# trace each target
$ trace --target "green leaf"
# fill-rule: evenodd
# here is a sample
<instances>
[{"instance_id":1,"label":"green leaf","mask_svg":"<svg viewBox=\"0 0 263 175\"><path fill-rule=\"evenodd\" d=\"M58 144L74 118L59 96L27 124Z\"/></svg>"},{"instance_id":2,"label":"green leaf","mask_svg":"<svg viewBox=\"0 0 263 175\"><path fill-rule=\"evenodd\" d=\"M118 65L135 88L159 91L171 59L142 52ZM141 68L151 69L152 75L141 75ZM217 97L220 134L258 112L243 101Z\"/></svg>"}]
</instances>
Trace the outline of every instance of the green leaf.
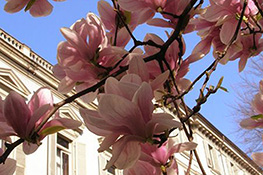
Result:
<instances>
[{"instance_id":1,"label":"green leaf","mask_svg":"<svg viewBox=\"0 0 263 175\"><path fill-rule=\"evenodd\" d=\"M27 5L25 9L25 12L29 10L36 1L37 0L30 0Z\"/></svg>"},{"instance_id":2,"label":"green leaf","mask_svg":"<svg viewBox=\"0 0 263 175\"><path fill-rule=\"evenodd\" d=\"M53 126L46 128L40 132L40 135L44 135L44 136L48 135L53 134L64 129L67 129L65 127L61 126Z\"/></svg>"},{"instance_id":3,"label":"green leaf","mask_svg":"<svg viewBox=\"0 0 263 175\"><path fill-rule=\"evenodd\" d=\"M259 119L263 119L263 114L259 114L257 115L251 116L251 119L258 120Z\"/></svg>"}]
</instances>

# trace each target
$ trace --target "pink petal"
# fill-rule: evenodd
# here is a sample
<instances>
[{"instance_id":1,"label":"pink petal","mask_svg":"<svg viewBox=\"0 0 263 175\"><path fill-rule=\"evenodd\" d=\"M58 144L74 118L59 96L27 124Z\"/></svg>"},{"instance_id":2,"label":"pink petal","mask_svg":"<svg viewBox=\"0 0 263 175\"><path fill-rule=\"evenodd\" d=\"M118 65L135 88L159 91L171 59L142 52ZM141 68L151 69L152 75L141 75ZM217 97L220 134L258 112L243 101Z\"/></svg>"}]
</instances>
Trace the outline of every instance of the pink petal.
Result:
<instances>
[{"instance_id":1,"label":"pink petal","mask_svg":"<svg viewBox=\"0 0 263 175\"><path fill-rule=\"evenodd\" d=\"M85 124L89 130L97 135L102 136L106 136L112 133L113 132L120 132L121 130L122 129L115 126L109 124L103 119L101 117L98 113L99 112L87 109L80 109L80 114L84 120Z\"/></svg>"},{"instance_id":2,"label":"pink petal","mask_svg":"<svg viewBox=\"0 0 263 175\"><path fill-rule=\"evenodd\" d=\"M165 72L161 74L153 80L150 84L152 88L152 90L156 90L163 87L163 85L168 78L170 74L168 70L166 71Z\"/></svg>"},{"instance_id":3,"label":"pink petal","mask_svg":"<svg viewBox=\"0 0 263 175\"><path fill-rule=\"evenodd\" d=\"M3 113L4 103L4 99L3 101L1 96L0 99L0 122L6 122L6 120Z\"/></svg>"},{"instance_id":4,"label":"pink petal","mask_svg":"<svg viewBox=\"0 0 263 175\"><path fill-rule=\"evenodd\" d=\"M23 9L29 1L30 0L9 0L5 5L4 9L6 12L13 13L17 12Z\"/></svg>"},{"instance_id":5,"label":"pink petal","mask_svg":"<svg viewBox=\"0 0 263 175\"><path fill-rule=\"evenodd\" d=\"M135 165L128 169L125 169L124 171L124 175L158 175L162 173L160 172L161 173L156 173L156 168L147 162L138 160Z\"/></svg>"},{"instance_id":6,"label":"pink petal","mask_svg":"<svg viewBox=\"0 0 263 175\"><path fill-rule=\"evenodd\" d=\"M113 145L120 135L119 133L111 133L111 134L105 137L98 150L98 152L102 152L108 149L109 149L109 147Z\"/></svg>"},{"instance_id":7,"label":"pink petal","mask_svg":"<svg viewBox=\"0 0 263 175\"><path fill-rule=\"evenodd\" d=\"M148 82L149 80L149 75L146 64L145 63L143 59L141 58L143 57L138 56L134 56L131 60L129 66L128 73L131 74L136 74L140 76L142 80Z\"/></svg>"},{"instance_id":8,"label":"pink petal","mask_svg":"<svg viewBox=\"0 0 263 175\"><path fill-rule=\"evenodd\" d=\"M64 70L63 67L62 67L58 64L57 64L54 66L53 67L52 71L56 78L60 79L60 80L64 78L66 75Z\"/></svg>"},{"instance_id":9,"label":"pink petal","mask_svg":"<svg viewBox=\"0 0 263 175\"><path fill-rule=\"evenodd\" d=\"M263 92L263 81L262 79L259 83L259 87L261 95ZM262 113L263 113L263 112L262 111Z\"/></svg>"},{"instance_id":10,"label":"pink petal","mask_svg":"<svg viewBox=\"0 0 263 175\"><path fill-rule=\"evenodd\" d=\"M230 41L234 35L238 22L238 20L232 19L233 20L226 21L222 26L220 33L220 39L223 44L228 45Z\"/></svg>"},{"instance_id":11,"label":"pink petal","mask_svg":"<svg viewBox=\"0 0 263 175\"><path fill-rule=\"evenodd\" d=\"M139 86L140 85L132 83L124 82L119 82L119 85L118 86L120 90L121 95L122 94L121 96L131 101L136 91L138 90ZM131 78L130 75L129 77Z\"/></svg>"},{"instance_id":12,"label":"pink petal","mask_svg":"<svg viewBox=\"0 0 263 175\"><path fill-rule=\"evenodd\" d=\"M222 8L221 7L216 5L211 5L213 6L209 6L207 9L205 15L204 13L204 17L207 21L212 22L216 22L219 18L223 18L226 15L227 11Z\"/></svg>"},{"instance_id":13,"label":"pink petal","mask_svg":"<svg viewBox=\"0 0 263 175\"><path fill-rule=\"evenodd\" d=\"M85 58L90 55L92 55L90 49L88 49L86 42L83 40L77 32L67 28L61 28L61 30L60 30L62 34L72 46L78 50L81 56Z\"/></svg>"},{"instance_id":14,"label":"pink petal","mask_svg":"<svg viewBox=\"0 0 263 175\"><path fill-rule=\"evenodd\" d=\"M83 58L81 58L81 56L77 49L72 46L69 42L64 41L59 43L57 49L57 56L58 64L62 67L67 67L75 65L78 61L83 60L85 59Z\"/></svg>"},{"instance_id":15,"label":"pink petal","mask_svg":"<svg viewBox=\"0 0 263 175\"><path fill-rule=\"evenodd\" d=\"M160 133L173 128L179 128L181 127L181 123L177 121L174 120L174 117L169 114L165 113L155 113L157 114L153 114L153 116L151 120L147 124L147 134L148 136L152 136L155 133Z\"/></svg>"},{"instance_id":16,"label":"pink petal","mask_svg":"<svg viewBox=\"0 0 263 175\"><path fill-rule=\"evenodd\" d=\"M75 85L77 83L71 79L70 78L66 76L67 77L65 77L61 80L59 85L58 87L58 91L61 93L65 94L71 91Z\"/></svg>"},{"instance_id":17,"label":"pink petal","mask_svg":"<svg viewBox=\"0 0 263 175\"><path fill-rule=\"evenodd\" d=\"M132 100L140 109L141 112L145 123L146 123L151 120L152 115L154 107L153 106L152 100L153 98L153 93L151 87L148 83L143 82L143 83L140 87L136 92Z\"/></svg>"},{"instance_id":18,"label":"pink petal","mask_svg":"<svg viewBox=\"0 0 263 175\"><path fill-rule=\"evenodd\" d=\"M93 13L88 13L86 19L89 26L89 45L91 52L91 53L95 53L95 51L99 48L97 47L104 48L105 48L108 43L106 36L106 32L104 26L101 21L99 17L98 17Z\"/></svg>"},{"instance_id":19,"label":"pink petal","mask_svg":"<svg viewBox=\"0 0 263 175\"><path fill-rule=\"evenodd\" d=\"M38 121L38 123L40 123L39 120L46 114L49 109L51 109L51 106L49 104L45 104L47 105L44 105L39 108L35 111L34 112L27 125L26 131L26 135L29 136L35 127Z\"/></svg>"},{"instance_id":20,"label":"pink petal","mask_svg":"<svg viewBox=\"0 0 263 175\"><path fill-rule=\"evenodd\" d=\"M174 28L174 24L170 22L164 20L160 18L154 18L147 21L147 23L148 25L160 27L169 28Z\"/></svg>"},{"instance_id":21,"label":"pink petal","mask_svg":"<svg viewBox=\"0 0 263 175\"><path fill-rule=\"evenodd\" d=\"M39 146L36 144L30 143L26 141L24 142L23 143L23 152L27 155L34 153L38 148Z\"/></svg>"},{"instance_id":22,"label":"pink petal","mask_svg":"<svg viewBox=\"0 0 263 175\"><path fill-rule=\"evenodd\" d=\"M157 35L148 33L148 35L147 33L144 39L144 41L152 40L153 41L157 44L160 45L164 44L164 41ZM149 55L151 55L157 53L160 49L150 46L146 46L148 45L144 46L145 52Z\"/></svg>"},{"instance_id":23,"label":"pink petal","mask_svg":"<svg viewBox=\"0 0 263 175\"><path fill-rule=\"evenodd\" d=\"M82 123L80 121L72 120L74 119L60 118L56 118L58 119L54 119L46 123L42 129L40 130L39 134L41 139L42 139L46 136L50 134L52 134L64 129L76 129L81 126Z\"/></svg>"},{"instance_id":24,"label":"pink petal","mask_svg":"<svg viewBox=\"0 0 263 175\"><path fill-rule=\"evenodd\" d=\"M116 78L110 77L106 80L105 85L105 93L108 94L113 94L120 95L121 97L120 89L119 91L118 84L119 82Z\"/></svg>"},{"instance_id":25,"label":"pink petal","mask_svg":"<svg viewBox=\"0 0 263 175\"><path fill-rule=\"evenodd\" d=\"M167 156L168 152L167 153L167 149L165 145L164 145L160 147L153 152L151 153L153 154L151 154L155 162L159 164L164 165L167 163L169 156Z\"/></svg>"},{"instance_id":26,"label":"pink petal","mask_svg":"<svg viewBox=\"0 0 263 175\"><path fill-rule=\"evenodd\" d=\"M31 113L26 104L24 99L17 93L13 91L6 97L4 107L4 114L8 124L11 126L20 137L25 138L26 136L26 130L27 124L31 116Z\"/></svg>"},{"instance_id":27,"label":"pink petal","mask_svg":"<svg viewBox=\"0 0 263 175\"><path fill-rule=\"evenodd\" d=\"M255 95L252 101L252 105L253 107L256 111L257 112L261 114L263 114L263 104L262 106L263 102L263 95L259 93Z\"/></svg>"},{"instance_id":28,"label":"pink petal","mask_svg":"<svg viewBox=\"0 0 263 175\"><path fill-rule=\"evenodd\" d=\"M89 32L88 25L87 27L87 22L86 20L82 18L82 19L79 20L74 23L71 27L71 29L77 32L80 36L80 37L85 39L85 37L86 39Z\"/></svg>"},{"instance_id":29,"label":"pink petal","mask_svg":"<svg viewBox=\"0 0 263 175\"><path fill-rule=\"evenodd\" d=\"M140 77L136 74L128 74L124 76L123 76L120 81L121 81L121 83L125 82L134 84L139 85L143 84L142 83L142 81L141 77ZM138 87L136 86L138 90L139 86Z\"/></svg>"},{"instance_id":30,"label":"pink petal","mask_svg":"<svg viewBox=\"0 0 263 175\"><path fill-rule=\"evenodd\" d=\"M118 3L121 7L122 8L128 11L137 11L144 10L145 7L146 9L148 4L144 1L132 0L118 0Z\"/></svg>"},{"instance_id":31,"label":"pink petal","mask_svg":"<svg viewBox=\"0 0 263 175\"><path fill-rule=\"evenodd\" d=\"M108 30L110 30L114 28L115 28L115 24L112 22L115 22L116 12L114 11L112 6L107 2L103 0L100 0L98 3L98 11L100 15L101 19L103 22L105 26Z\"/></svg>"},{"instance_id":32,"label":"pink petal","mask_svg":"<svg viewBox=\"0 0 263 175\"><path fill-rule=\"evenodd\" d=\"M261 167L263 167L263 153L262 152L260 153L252 153L251 157L252 157L255 163Z\"/></svg>"},{"instance_id":33,"label":"pink petal","mask_svg":"<svg viewBox=\"0 0 263 175\"><path fill-rule=\"evenodd\" d=\"M197 144L193 142L186 142L178 144L175 145L170 149L168 154L171 155L175 153L179 153L185 151L189 151L195 149L197 146Z\"/></svg>"},{"instance_id":34,"label":"pink petal","mask_svg":"<svg viewBox=\"0 0 263 175\"><path fill-rule=\"evenodd\" d=\"M135 84L134 81L137 83L141 82L140 78L137 76L132 75L128 74L130 75L125 75L120 81L120 82L114 78L109 78L106 80L105 89L105 93L108 94L113 94L121 96L129 100L133 100L132 99L135 93L139 87L139 85Z\"/></svg>"},{"instance_id":35,"label":"pink petal","mask_svg":"<svg viewBox=\"0 0 263 175\"><path fill-rule=\"evenodd\" d=\"M7 159L5 162L5 164L0 164L0 174L3 175L13 175L16 169L16 160L8 158Z\"/></svg>"},{"instance_id":36,"label":"pink petal","mask_svg":"<svg viewBox=\"0 0 263 175\"><path fill-rule=\"evenodd\" d=\"M124 49L120 47L112 46L108 46L110 47L107 47L101 50L99 54L99 58L97 62L101 65L106 67L110 67L115 65L122 57L123 55L127 54L127 51Z\"/></svg>"},{"instance_id":37,"label":"pink petal","mask_svg":"<svg viewBox=\"0 0 263 175\"><path fill-rule=\"evenodd\" d=\"M150 9L146 9L141 11L140 12L135 14L136 16L136 14L138 15L136 23L141 24L142 24L151 19L152 19L155 13Z\"/></svg>"},{"instance_id":38,"label":"pink petal","mask_svg":"<svg viewBox=\"0 0 263 175\"><path fill-rule=\"evenodd\" d=\"M35 2L30 9L30 14L35 17L45 16L49 15L52 11L53 10L53 6L46 0L39 0L35 1Z\"/></svg>"},{"instance_id":39,"label":"pink petal","mask_svg":"<svg viewBox=\"0 0 263 175\"><path fill-rule=\"evenodd\" d=\"M43 87L39 89L34 93L34 94L30 100L28 104L28 106L32 114L39 108L42 106L49 104L51 107L53 104L53 97L49 88Z\"/></svg>"},{"instance_id":40,"label":"pink petal","mask_svg":"<svg viewBox=\"0 0 263 175\"><path fill-rule=\"evenodd\" d=\"M240 122L240 126L243 128L248 129L263 128L263 120L261 119L258 120L254 119L248 118L246 119L245 119Z\"/></svg>"},{"instance_id":41,"label":"pink petal","mask_svg":"<svg viewBox=\"0 0 263 175\"><path fill-rule=\"evenodd\" d=\"M120 139L113 145L112 150L112 156L110 160L107 164L105 168L105 169L109 169L112 165L114 165L119 169L124 169L132 167L140 157L141 147L138 143L142 140L140 138L133 136L124 136Z\"/></svg>"},{"instance_id":42,"label":"pink petal","mask_svg":"<svg viewBox=\"0 0 263 175\"><path fill-rule=\"evenodd\" d=\"M244 69L246 65L247 61L249 57L249 55L244 55L240 58L239 63L239 72L242 72Z\"/></svg>"},{"instance_id":43,"label":"pink petal","mask_svg":"<svg viewBox=\"0 0 263 175\"><path fill-rule=\"evenodd\" d=\"M139 109L135 104L128 100L122 97L116 95L110 94L106 94L100 97L100 99L98 109L99 113L106 122L114 126L119 126L123 125L129 128L132 133L140 135L144 134L144 122L142 116L142 115Z\"/></svg>"}]
</instances>

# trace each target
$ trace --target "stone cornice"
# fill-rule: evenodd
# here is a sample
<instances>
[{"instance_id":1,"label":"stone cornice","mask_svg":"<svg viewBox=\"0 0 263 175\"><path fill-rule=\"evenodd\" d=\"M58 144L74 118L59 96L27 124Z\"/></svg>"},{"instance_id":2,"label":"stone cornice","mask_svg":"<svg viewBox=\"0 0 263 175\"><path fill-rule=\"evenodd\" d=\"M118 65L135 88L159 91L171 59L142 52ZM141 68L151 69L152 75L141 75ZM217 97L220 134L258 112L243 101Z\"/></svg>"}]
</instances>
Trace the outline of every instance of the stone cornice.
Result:
<instances>
[{"instance_id":1,"label":"stone cornice","mask_svg":"<svg viewBox=\"0 0 263 175\"><path fill-rule=\"evenodd\" d=\"M230 157L235 161L243 168L247 170L249 172L254 175L261 175L263 172L261 168L259 167L239 148L229 139L223 134L214 126L203 116L199 113L194 116L194 117L191 122L196 130L198 131L211 141L222 151Z\"/></svg>"}]
</instances>

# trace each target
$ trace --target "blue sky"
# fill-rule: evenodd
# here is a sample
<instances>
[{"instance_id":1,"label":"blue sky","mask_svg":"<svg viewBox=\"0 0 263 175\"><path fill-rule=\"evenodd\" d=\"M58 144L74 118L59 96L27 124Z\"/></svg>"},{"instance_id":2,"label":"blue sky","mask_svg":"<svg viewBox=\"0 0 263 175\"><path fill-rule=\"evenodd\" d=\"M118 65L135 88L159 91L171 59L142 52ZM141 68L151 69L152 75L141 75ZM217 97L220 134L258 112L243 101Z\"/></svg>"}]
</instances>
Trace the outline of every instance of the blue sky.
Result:
<instances>
[{"instance_id":1,"label":"blue sky","mask_svg":"<svg viewBox=\"0 0 263 175\"><path fill-rule=\"evenodd\" d=\"M0 1L0 27L14 37L23 43L24 43L41 56L52 64L56 64L56 49L59 42L64 40L59 30L62 27L69 27L77 20L85 17L88 12L93 12L97 14L97 6L96 8L97 1L91 0L66 0L68 1L57 3L50 1L54 6L53 12L49 17L34 18L24 11L14 14L9 14L3 11L4 5L7 1ZM235 121L233 114L236 111L232 108L236 103L237 99L234 94L236 87L241 81L238 71L237 61L231 62L224 66L219 65L212 77L211 84L215 85L222 75L224 78L223 86L229 90L229 94L220 90L216 95L212 95L206 104L201 108L201 113L226 136L236 143L239 141L235 132L236 132L238 125ZM190 73L186 76L192 80L205 68L215 59L210 55L190 67ZM143 38L145 33L158 32L166 40L164 31L159 28L142 26L135 31L135 36L141 39ZM195 33L190 35L185 36L187 51L185 55L189 54L194 46L199 40L199 38ZM186 97L187 104L191 107L195 104L195 100L198 96L198 88L201 84L200 83L196 85L196 89L188 95Z\"/></svg>"}]
</instances>

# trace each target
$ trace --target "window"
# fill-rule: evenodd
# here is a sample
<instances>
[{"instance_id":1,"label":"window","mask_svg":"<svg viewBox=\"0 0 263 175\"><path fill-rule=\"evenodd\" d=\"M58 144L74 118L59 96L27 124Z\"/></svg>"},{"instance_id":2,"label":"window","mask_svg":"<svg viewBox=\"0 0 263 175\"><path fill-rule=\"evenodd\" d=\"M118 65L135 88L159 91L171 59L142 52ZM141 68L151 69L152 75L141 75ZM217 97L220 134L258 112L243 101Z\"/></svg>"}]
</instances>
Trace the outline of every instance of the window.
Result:
<instances>
[{"instance_id":1,"label":"window","mask_svg":"<svg viewBox=\"0 0 263 175\"><path fill-rule=\"evenodd\" d=\"M105 170L104 169L106 165L110 158L111 154L107 151L104 152L99 154L99 168L100 170L99 175L123 175L123 174L122 170L115 169L117 168L115 166L111 166L109 169Z\"/></svg>"},{"instance_id":2,"label":"window","mask_svg":"<svg viewBox=\"0 0 263 175\"><path fill-rule=\"evenodd\" d=\"M220 156L218 151L210 145L206 143L205 144L206 157L207 161L208 167L212 168L212 169L217 171L220 172L219 161L219 156Z\"/></svg>"},{"instance_id":3,"label":"window","mask_svg":"<svg viewBox=\"0 0 263 175\"><path fill-rule=\"evenodd\" d=\"M115 166L111 166L107 171L107 175L115 175L116 174L116 170Z\"/></svg>"},{"instance_id":4,"label":"window","mask_svg":"<svg viewBox=\"0 0 263 175\"><path fill-rule=\"evenodd\" d=\"M68 175L72 174L70 172L70 141L61 136L62 135L57 134L57 140L56 157L56 175Z\"/></svg>"}]
</instances>

